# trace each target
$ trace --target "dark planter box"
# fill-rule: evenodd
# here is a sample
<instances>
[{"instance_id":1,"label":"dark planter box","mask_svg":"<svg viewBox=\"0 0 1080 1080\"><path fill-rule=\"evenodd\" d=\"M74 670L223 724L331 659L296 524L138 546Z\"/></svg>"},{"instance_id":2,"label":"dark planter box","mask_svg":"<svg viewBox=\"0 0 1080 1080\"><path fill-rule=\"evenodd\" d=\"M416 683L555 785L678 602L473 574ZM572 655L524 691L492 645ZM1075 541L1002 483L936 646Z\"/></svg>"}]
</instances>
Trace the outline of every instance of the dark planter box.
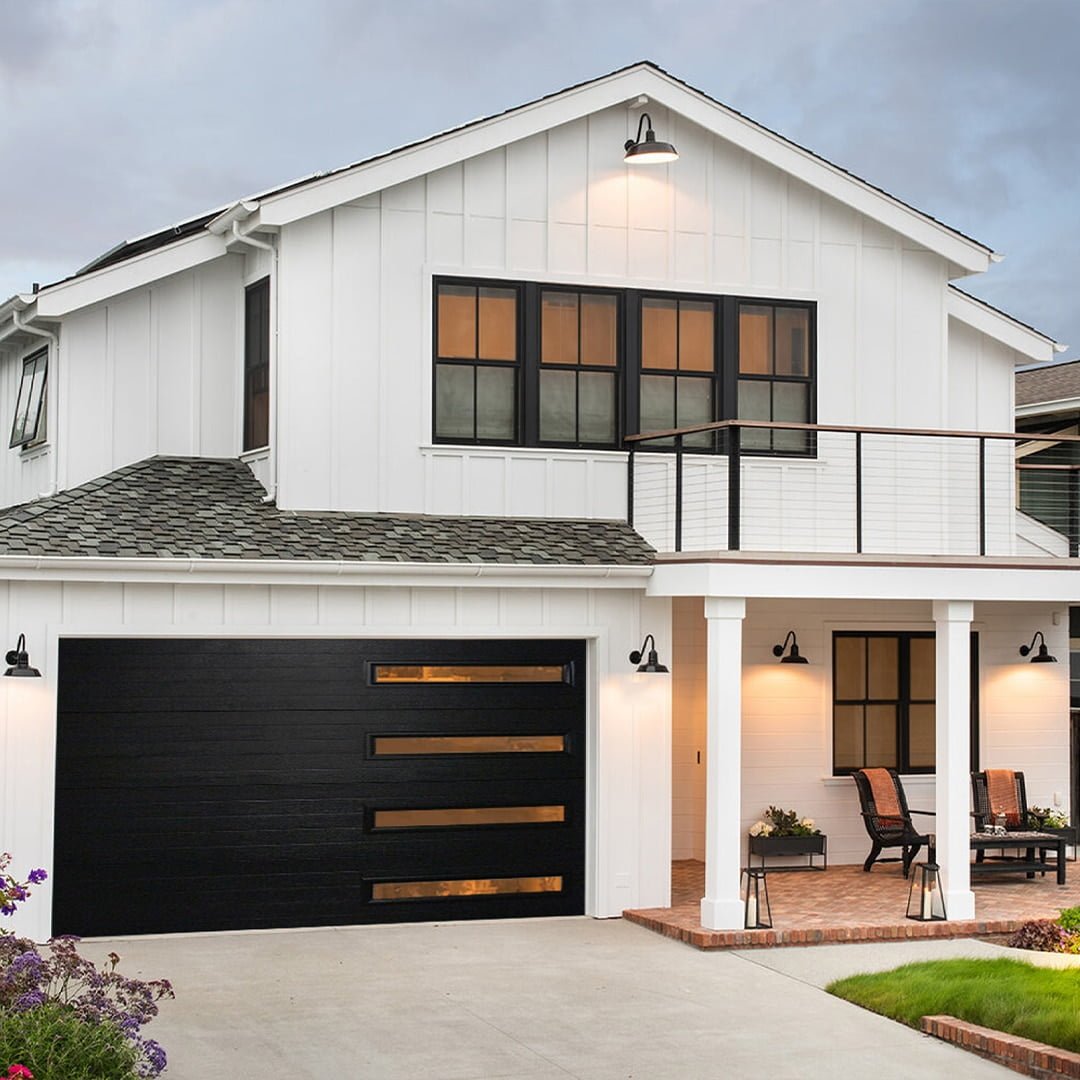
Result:
<instances>
[{"instance_id":1,"label":"dark planter box","mask_svg":"<svg viewBox=\"0 0 1080 1080\"><path fill-rule=\"evenodd\" d=\"M811 836L787 836L783 837L763 836L749 836L749 855L759 857L761 867L770 870L803 870L807 869L824 870L826 866L827 837L823 834ZM765 859L789 856L805 856L808 860L805 865L782 865L768 864ZM823 865L815 865L814 860L815 856L821 856Z\"/></svg>"}]
</instances>

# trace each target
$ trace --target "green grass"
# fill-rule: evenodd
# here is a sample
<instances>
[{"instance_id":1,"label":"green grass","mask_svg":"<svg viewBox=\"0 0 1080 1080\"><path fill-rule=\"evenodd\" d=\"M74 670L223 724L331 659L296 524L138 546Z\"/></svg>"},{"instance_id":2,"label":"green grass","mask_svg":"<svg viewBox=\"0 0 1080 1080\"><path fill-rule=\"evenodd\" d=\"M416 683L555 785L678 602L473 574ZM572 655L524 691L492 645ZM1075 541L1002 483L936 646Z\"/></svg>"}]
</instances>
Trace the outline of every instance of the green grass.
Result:
<instances>
[{"instance_id":1,"label":"green grass","mask_svg":"<svg viewBox=\"0 0 1080 1080\"><path fill-rule=\"evenodd\" d=\"M1037 967L1010 959L975 960L957 959L910 964L887 972L858 975L836 981L827 986L828 992L873 1011L917 1028L923 1015L949 1015L968 1022L1032 1039L1069 1051L1080 1052L1080 967L1058 969Z\"/></svg>"}]
</instances>

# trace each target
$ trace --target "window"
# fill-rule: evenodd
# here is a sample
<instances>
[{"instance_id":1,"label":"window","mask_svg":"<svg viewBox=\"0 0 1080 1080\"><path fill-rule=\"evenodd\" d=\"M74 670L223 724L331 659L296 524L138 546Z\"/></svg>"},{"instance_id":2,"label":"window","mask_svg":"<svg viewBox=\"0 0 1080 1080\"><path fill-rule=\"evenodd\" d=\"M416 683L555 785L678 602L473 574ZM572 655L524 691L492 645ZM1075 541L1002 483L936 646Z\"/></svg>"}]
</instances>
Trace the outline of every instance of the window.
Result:
<instances>
[{"instance_id":1,"label":"window","mask_svg":"<svg viewBox=\"0 0 1080 1080\"><path fill-rule=\"evenodd\" d=\"M494 282L436 279L434 293L434 439L441 442L620 449L625 432L661 431L732 418L806 422L814 421L814 305L777 301L752 301L729 297L579 288L519 282ZM742 448L752 453L807 454L814 448L805 432L743 431ZM716 441L710 432L685 437L687 448L710 450Z\"/></svg>"},{"instance_id":2,"label":"window","mask_svg":"<svg viewBox=\"0 0 1080 1080\"><path fill-rule=\"evenodd\" d=\"M18 393L9 447L27 447L44 442L46 437L46 411L45 407L48 347L24 359Z\"/></svg>"},{"instance_id":3,"label":"window","mask_svg":"<svg viewBox=\"0 0 1080 1080\"><path fill-rule=\"evenodd\" d=\"M835 631L833 639L833 775L845 775L865 767L889 767L909 774L934 772L936 747L935 710L936 661L935 636L932 632L858 632ZM971 634L971 769L978 769L978 637Z\"/></svg>"},{"instance_id":4,"label":"window","mask_svg":"<svg viewBox=\"0 0 1080 1080\"><path fill-rule=\"evenodd\" d=\"M269 443L269 409L270 395L269 376L270 314L270 278L265 278L246 288L245 301L244 389L243 450L248 451L262 448Z\"/></svg>"}]
</instances>

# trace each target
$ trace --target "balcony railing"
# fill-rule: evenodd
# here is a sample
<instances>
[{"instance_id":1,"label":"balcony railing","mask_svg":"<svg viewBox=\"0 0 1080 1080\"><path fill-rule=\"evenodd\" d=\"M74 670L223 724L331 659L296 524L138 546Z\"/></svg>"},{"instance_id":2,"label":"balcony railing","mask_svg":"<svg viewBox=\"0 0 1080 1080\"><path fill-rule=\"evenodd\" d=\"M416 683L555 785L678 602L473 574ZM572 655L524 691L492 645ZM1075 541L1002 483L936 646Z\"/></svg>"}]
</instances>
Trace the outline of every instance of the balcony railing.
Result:
<instances>
[{"instance_id":1,"label":"balcony railing","mask_svg":"<svg viewBox=\"0 0 1080 1080\"><path fill-rule=\"evenodd\" d=\"M884 428L731 420L628 437L628 520L660 551L780 551L888 554L1076 556L1080 530L1080 436Z\"/></svg>"}]
</instances>

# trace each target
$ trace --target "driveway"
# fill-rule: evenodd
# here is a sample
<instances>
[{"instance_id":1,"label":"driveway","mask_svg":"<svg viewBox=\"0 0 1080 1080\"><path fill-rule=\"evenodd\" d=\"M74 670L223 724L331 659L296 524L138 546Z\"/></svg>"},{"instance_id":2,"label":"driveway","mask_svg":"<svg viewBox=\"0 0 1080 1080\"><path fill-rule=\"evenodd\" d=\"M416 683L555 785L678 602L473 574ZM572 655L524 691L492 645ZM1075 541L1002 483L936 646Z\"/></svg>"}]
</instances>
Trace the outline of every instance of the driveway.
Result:
<instances>
[{"instance_id":1,"label":"driveway","mask_svg":"<svg viewBox=\"0 0 1080 1080\"><path fill-rule=\"evenodd\" d=\"M431 924L88 941L85 953L101 957L112 948L122 955L121 970L132 976L171 978L178 996L147 1029L169 1052L168 1080L198 1080L211 1075L241 1080L529 1080L686 1080L751 1076L776 1080L871 1075L877 1080L948 1076L1003 1079L1004 1070L823 993L815 981L918 959L991 948L966 941L702 953L623 921L573 918L489 923Z\"/></svg>"}]
</instances>

